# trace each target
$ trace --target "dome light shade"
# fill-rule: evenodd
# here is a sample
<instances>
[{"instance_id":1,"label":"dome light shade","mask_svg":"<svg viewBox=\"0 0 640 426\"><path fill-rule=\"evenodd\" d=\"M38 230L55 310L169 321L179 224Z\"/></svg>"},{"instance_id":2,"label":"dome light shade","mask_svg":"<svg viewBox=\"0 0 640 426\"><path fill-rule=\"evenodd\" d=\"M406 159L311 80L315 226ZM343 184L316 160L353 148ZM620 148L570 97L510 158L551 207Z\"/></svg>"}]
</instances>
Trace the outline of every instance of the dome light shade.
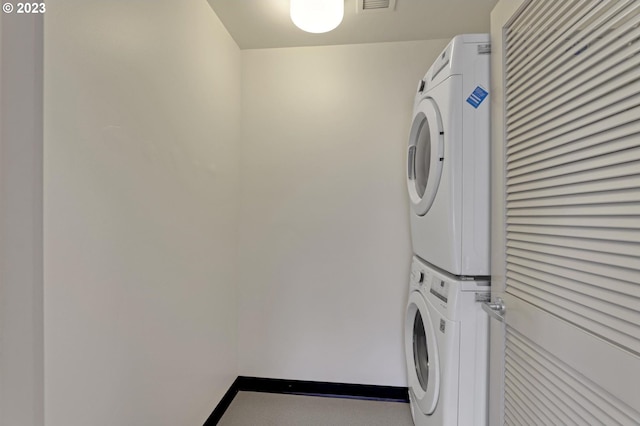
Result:
<instances>
[{"instance_id":1,"label":"dome light shade","mask_svg":"<svg viewBox=\"0 0 640 426\"><path fill-rule=\"evenodd\" d=\"M306 32L315 33L322 33L330 31L336 28L342 21L344 14L344 0L290 0L290 15L292 20L295 25Z\"/></svg>"}]
</instances>

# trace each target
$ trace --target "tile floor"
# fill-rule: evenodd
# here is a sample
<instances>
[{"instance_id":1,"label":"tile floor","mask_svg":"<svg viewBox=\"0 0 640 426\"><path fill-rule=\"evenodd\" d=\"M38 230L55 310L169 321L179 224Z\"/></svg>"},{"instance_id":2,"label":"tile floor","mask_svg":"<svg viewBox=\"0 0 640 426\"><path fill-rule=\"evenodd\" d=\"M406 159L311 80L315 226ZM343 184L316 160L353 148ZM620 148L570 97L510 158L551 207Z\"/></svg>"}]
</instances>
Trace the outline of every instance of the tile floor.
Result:
<instances>
[{"instance_id":1,"label":"tile floor","mask_svg":"<svg viewBox=\"0 0 640 426\"><path fill-rule=\"evenodd\" d=\"M322 397L249 392L241 391L236 396L219 423L219 426L413 426L409 404L405 403Z\"/></svg>"}]
</instances>

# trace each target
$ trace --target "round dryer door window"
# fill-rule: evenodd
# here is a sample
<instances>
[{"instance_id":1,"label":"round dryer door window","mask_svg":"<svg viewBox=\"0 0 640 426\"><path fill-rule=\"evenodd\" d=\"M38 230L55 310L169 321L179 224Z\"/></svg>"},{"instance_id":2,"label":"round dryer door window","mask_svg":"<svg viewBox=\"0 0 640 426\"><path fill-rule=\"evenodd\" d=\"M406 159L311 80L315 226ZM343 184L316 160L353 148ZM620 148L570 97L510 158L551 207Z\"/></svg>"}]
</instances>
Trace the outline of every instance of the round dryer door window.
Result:
<instances>
[{"instance_id":1,"label":"round dryer door window","mask_svg":"<svg viewBox=\"0 0 640 426\"><path fill-rule=\"evenodd\" d=\"M428 212L434 201L439 185L444 158L444 135L441 117L435 102L430 98L426 98L419 103L415 111L408 144L408 168L407 183L411 203L416 214L423 216Z\"/></svg>"},{"instance_id":2,"label":"round dryer door window","mask_svg":"<svg viewBox=\"0 0 640 426\"><path fill-rule=\"evenodd\" d=\"M419 292L415 291L410 294L405 323L405 351L408 375L408 385L412 398L423 413L427 415L432 414L437 404L439 393L439 364L436 338L428 308L423 296Z\"/></svg>"}]
</instances>

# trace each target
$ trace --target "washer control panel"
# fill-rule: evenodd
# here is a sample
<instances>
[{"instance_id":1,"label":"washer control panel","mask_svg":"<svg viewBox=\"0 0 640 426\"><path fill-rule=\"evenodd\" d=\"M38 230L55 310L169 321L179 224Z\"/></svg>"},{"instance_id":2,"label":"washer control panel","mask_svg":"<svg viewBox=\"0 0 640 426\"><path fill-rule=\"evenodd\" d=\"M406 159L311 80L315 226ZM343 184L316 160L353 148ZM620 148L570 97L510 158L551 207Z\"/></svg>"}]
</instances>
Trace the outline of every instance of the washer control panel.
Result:
<instances>
[{"instance_id":1,"label":"washer control panel","mask_svg":"<svg viewBox=\"0 0 640 426\"><path fill-rule=\"evenodd\" d=\"M410 279L411 283L420 287L427 285L431 282L432 274L427 270L421 268L417 265L413 264L411 270L411 275Z\"/></svg>"},{"instance_id":2,"label":"washer control panel","mask_svg":"<svg viewBox=\"0 0 640 426\"><path fill-rule=\"evenodd\" d=\"M449 291L450 283L446 281L434 277L431 282L430 293L437 297L439 299L446 303L447 303L449 295Z\"/></svg>"}]
</instances>

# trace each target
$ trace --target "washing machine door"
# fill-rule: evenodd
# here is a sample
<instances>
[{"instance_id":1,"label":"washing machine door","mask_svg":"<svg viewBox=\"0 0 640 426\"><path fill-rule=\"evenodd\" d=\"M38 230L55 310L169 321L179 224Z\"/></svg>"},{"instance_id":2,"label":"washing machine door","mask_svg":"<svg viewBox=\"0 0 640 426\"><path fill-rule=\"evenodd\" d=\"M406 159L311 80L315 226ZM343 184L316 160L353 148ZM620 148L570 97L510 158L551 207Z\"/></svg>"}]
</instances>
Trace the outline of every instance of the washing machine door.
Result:
<instances>
[{"instance_id":1,"label":"washing machine door","mask_svg":"<svg viewBox=\"0 0 640 426\"><path fill-rule=\"evenodd\" d=\"M437 404L439 393L440 378L438 350L435 333L427 303L422 295L418 291L414 291L410 294L407 309L405 327L405 350L408 374L408 385L411 398L425 415L432 414Z\"/></svg>"},{"instance_id":2,"label":"washing machine door","mask_svg":"<svg viewBox=\"0 0 640 426\"><path fill-rule=\"evenodd\" d=\"M408 165L407 182L409 194L413 210L417 215L422 216L428 212L435 198L439 185L444 159L444 133L441 116L437 106L433 99L427 97L420 102L415 109L408 145Z\"/></svg>"}]
</instances>

